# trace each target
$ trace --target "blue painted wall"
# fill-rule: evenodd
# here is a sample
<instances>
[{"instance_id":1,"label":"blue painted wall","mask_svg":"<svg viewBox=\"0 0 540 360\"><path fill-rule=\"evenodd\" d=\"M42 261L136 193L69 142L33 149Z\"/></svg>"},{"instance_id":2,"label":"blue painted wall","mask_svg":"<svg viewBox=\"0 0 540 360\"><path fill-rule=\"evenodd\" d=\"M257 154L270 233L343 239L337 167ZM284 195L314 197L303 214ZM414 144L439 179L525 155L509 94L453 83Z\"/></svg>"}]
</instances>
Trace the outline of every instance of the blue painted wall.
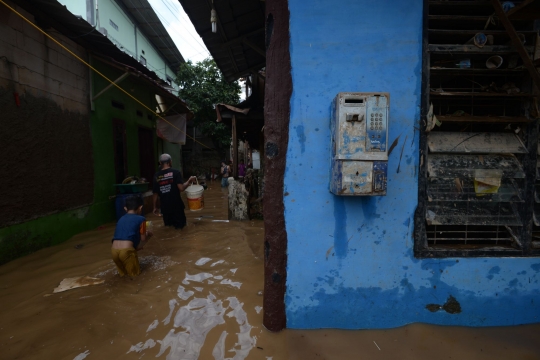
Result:
<instances>
[{"instance_id":1,"label":"blue painted wall","mask_svg":"<svg viewBox=\"0 0 540 360\"><path fill-rule=\"evenodd\" d=\"M415 259L413 253L413 217L417 202L418 133L421 87L422 0L395 1L391 0L369 1L289 0L293 88L289 142L285 180L285 213L288 238L288 265L286 301L287 323L288 328L390 328L413 322L477 326L521 324L540 321L539 258L483 258ZM332 99L341 91L362 92L390 92L389 143L399 136L399 143L389 157L387 196L346 198L334 196L329 192L330 166L330 111ZM452 314L443 310L432 312L426 309L427 304L443 305L451 295L460 305L461 313Z\"/></svg>"}]
</instances>

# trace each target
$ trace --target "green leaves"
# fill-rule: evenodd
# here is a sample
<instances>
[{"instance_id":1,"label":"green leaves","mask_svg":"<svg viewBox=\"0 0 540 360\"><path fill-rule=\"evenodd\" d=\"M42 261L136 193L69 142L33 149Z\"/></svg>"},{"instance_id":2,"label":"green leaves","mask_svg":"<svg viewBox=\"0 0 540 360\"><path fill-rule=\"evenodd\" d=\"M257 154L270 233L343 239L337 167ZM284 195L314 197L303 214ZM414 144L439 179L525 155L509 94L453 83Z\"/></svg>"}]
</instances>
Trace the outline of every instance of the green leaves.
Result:
<instances>
[{"instance_id":1,"label":"green leaves","mask_svg":"<svg viewBox=\"0 0 540 360\"><path fill-rule=\"evenodd\" d=\"M194 64L190 61L181 65L177 75L177 82L180 86L179 97L183 99L194 113L194 124L207 136L211 137L215 144L221 148L229 146L231 139L231 131L224 124L216 122L216 117L215 105L219 103L223 103L235 105L240 101L240 85L236 82L229 83L225 80L221 72L212 58L208 58L200 62Z\"/></svg>"}]
</instances>

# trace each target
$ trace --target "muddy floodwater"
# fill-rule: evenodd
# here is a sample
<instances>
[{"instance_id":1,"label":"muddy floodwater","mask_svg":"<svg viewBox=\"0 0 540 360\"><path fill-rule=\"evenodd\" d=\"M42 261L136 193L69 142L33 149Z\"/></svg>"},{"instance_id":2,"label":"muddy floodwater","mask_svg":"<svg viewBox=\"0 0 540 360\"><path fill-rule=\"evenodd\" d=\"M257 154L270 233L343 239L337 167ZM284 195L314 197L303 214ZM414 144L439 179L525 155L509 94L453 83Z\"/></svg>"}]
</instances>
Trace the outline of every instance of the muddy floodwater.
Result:
<instances>
[{"instance_id":1,"label":"muddy floodwater","mask_svg":"<svg viewBox=\"0 0 540 360\"><path fill-rule=\"evenodd\" d=\"M155 236L139 255L143 274L134 280L119 278L110 256L111 239L114 229L112 223L74 237L61 245L45 249L0 267L0 359L150 359L285 359L540 359L540 325L493 328L446 327L415 324L396 329L368 331L322 330L288 330L272 334L262 327L263 283L263 222L259 220L240 222L218 222L227 219L226 191L214 182L205 193L205 209L198 212L187 212L188 226L180 231L163 227L160 218L150 214L147 219L153 221ZM96 278L104 283L53 293L63 279L85 276Z\"/></svg>"}]
</instances>

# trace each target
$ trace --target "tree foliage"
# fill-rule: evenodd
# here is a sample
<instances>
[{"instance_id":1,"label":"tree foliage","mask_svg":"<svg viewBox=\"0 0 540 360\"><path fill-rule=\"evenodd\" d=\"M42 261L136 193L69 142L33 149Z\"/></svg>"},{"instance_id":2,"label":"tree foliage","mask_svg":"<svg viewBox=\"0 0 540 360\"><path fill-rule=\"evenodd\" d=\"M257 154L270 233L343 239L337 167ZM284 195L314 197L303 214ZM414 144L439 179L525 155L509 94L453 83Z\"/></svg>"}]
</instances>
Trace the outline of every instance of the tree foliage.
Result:
<instances>
[{"instance_id":1,"label":"tree foliage","mask_svg":"<svg viewBox=\"0 0 540 360\"><path fill-rule=\"evenodd\" d=\"M200 62L193 64L190 60L180 66L177 76L177 82L180 86L179 97L186 101L186 102L194 114L194 125L205 135L211 138L216 146L221 149L230 145L231 138L231 129L222 123L216 123L216 117L215 105L219 103L236 104L240 101L240 85L236 82L227 82L218 68L215 62L212 58L208 58Z\"/></svg>"}]
</instances>

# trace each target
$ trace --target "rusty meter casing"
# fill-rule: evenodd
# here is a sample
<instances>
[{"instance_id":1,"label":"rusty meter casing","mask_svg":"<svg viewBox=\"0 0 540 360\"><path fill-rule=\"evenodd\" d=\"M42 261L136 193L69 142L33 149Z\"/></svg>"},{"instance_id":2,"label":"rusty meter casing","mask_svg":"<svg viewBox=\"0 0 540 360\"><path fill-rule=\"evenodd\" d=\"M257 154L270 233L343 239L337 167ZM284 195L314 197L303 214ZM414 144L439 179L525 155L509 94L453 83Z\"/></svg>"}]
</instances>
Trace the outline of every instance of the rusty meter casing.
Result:
<instances>
[{"instance_id":1,"label":"rusty meter casing","mask_svg":"<svg viewBox=\"0 0 540 360\"><path fill-rule=\"evenodd\" d=\"M389 106L390 98L389 93L359 93L341 92L335 98L332 105L331 131L332 135L332 152L330 190L334 195L349 196L375 196L386 195L387 179Z\"/></svg>"}]
</instances>

